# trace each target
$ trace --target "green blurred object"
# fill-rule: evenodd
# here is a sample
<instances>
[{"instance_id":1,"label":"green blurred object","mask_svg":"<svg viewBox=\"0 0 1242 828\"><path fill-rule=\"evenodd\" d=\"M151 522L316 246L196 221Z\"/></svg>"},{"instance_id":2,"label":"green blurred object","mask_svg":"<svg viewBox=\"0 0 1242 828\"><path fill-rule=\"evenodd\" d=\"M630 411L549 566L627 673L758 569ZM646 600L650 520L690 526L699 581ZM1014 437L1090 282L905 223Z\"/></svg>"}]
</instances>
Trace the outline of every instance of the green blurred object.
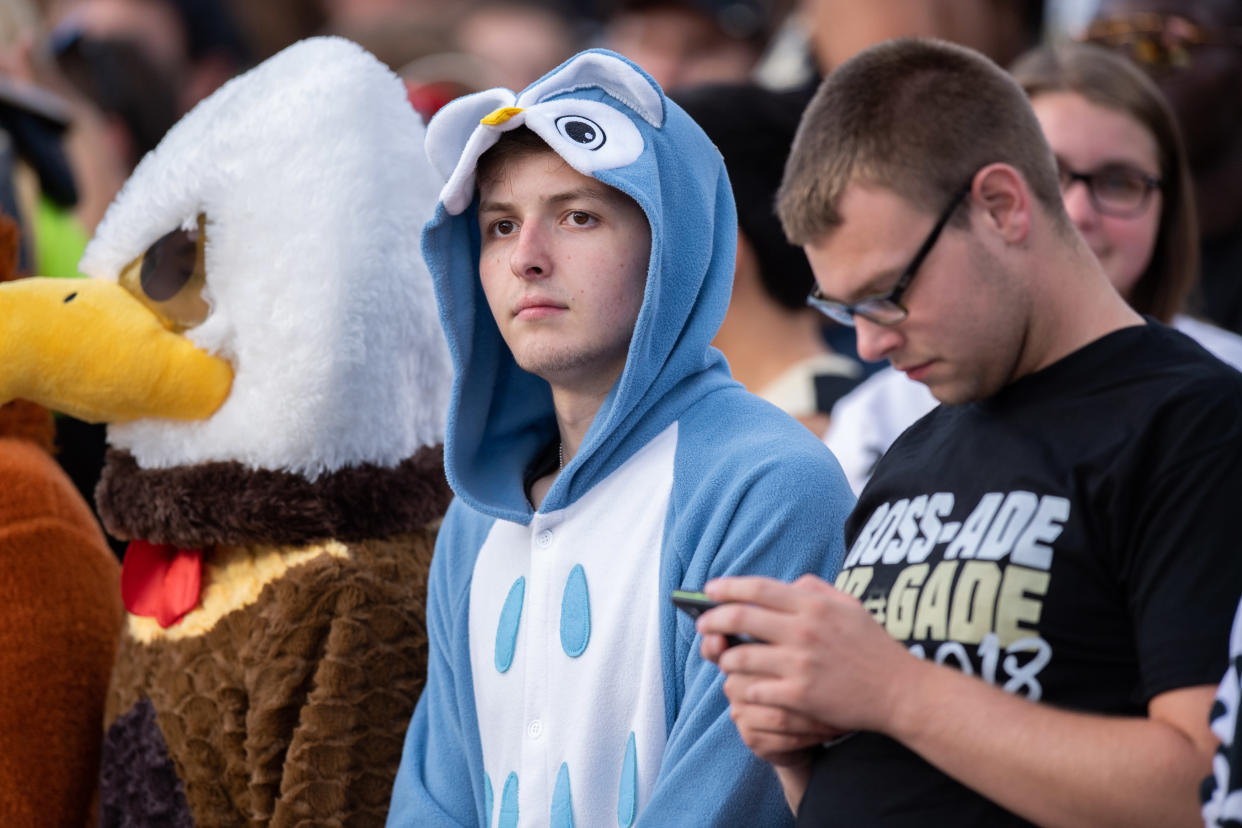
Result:
<instances>
[{"instance_id":1,"label":"green blurred object","mask_svg":"<svg viewBox=\"0 0 1242 828\"><path fill-rule=\"evenodd\" d=\"M35 259L35 275L63 278L82 278L78 265L88 241L87 234L71 211L57 206L45 197L40 197L36 211L34 239L36 244Z\"/></svg>"}]
</instances>

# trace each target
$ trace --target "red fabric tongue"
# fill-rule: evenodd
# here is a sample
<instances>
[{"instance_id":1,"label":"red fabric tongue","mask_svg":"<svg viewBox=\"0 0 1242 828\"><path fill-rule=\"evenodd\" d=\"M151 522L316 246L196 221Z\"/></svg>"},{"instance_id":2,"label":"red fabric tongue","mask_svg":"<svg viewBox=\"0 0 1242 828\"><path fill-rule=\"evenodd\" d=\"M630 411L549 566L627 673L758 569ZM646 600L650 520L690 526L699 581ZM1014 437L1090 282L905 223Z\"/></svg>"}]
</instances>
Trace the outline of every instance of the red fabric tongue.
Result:
<instances>
[{"instance_id":1,"label":"red fabric tongue","mask_svg":"<svg viewBox=\"0 0 1242 828\"><path fill-rule=\"evenodd\" d=\"M185 550L168 544L154 544L141 540L133 540L128 546L122 565L121 589L124 605L129 612L139 616L155 618L162 628L167 628L176 623L198 604L201 585L202 549Z\"/></svg>"}]
</instances>

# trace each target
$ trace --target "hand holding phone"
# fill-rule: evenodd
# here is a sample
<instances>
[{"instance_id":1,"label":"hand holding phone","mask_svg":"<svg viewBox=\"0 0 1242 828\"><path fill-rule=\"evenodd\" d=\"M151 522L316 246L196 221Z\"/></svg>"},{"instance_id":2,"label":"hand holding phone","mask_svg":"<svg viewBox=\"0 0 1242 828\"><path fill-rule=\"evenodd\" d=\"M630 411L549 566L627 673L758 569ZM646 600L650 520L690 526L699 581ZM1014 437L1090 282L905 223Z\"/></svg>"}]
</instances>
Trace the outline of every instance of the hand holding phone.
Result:
<instances>
[{"instance_id":1,"label":"hand holding phone","mask_svg":"<svg viewBox=\"0 0 1242 828\"><path fill-rule=\"evenodd\" d=\"M692 619L697 619L703 612L720 605L702 592L679 590L673 590L670 596L672 603L685 613ZM746 634L726 635L727 646L735 646L739 644L758 643L766 643Z\"/></svg>"}]
</instances>

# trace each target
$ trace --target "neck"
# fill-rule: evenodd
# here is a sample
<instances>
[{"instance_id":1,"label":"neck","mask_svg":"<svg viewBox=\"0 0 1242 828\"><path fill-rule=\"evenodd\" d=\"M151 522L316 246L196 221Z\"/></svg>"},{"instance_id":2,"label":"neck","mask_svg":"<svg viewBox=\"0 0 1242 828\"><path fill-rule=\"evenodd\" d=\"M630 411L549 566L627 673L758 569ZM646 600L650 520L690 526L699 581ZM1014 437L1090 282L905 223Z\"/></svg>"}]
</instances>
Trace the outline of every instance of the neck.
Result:
<instances>
[{"instance_id":1,"label":"neck","mask_svg":"<svg viewBox=\"0 0 1242 828\"><path fill-rule=\"evenodd\" d=\"M1056 253L1037 259L1039 266L1032 268L1036 291L1032 296L1030 320L1026 344L1013 379L1041 370L1099 338L1122 328L1142 324L1143 320L1112 287L1091 251L1075 236L1072 244L1055 245Z\"/></svg>"},{"instance_id":2,"label":"neck","mask_svg":"<svg viewBox=\"0 0 1242 828\"><path fill-rule=\"evenodd\" d=\"M613 385L619 377L619 370L616 375L606 376L596 381L581 385L567 386L552 384L551 388L559 435L560 468L538 479L532 484L530 494L532 504L537 511L563 466L569 463L579 450L585 436Z\"/></svg>"},{"instance_id":3,"label":"neck","mask_svg":"<svg viewBox=\"0 0 1242 828\"><path fill-rule=\"evenodd\" d=\"M592 392L583 392L553 387L552 392L561 445L562 459L567 465L576 454L585 436L607 395L607 390L601 394Z\"/></svg>"},{"instance_id":4,"label":"neck","mask_svg":"<svg viewBox=\"0 0 1242 828\"><path fill-rule=\"evenodd\" d=\"M292 472L248 467L236 461L216 461L187 466L143 469L127 451L110 449L96 494L98 511L107 530L118 538L136 538L188 548L259 544L299 546L332 537L350 541L385 537L417 531L440 518L453 495L444 477L442 449L438 446L423 448L392 469L366 463L323 473L313 481ZM281 504L297 504L297 520L288 520L286 509L272 507Z\"/></svg>"}]
</instances>

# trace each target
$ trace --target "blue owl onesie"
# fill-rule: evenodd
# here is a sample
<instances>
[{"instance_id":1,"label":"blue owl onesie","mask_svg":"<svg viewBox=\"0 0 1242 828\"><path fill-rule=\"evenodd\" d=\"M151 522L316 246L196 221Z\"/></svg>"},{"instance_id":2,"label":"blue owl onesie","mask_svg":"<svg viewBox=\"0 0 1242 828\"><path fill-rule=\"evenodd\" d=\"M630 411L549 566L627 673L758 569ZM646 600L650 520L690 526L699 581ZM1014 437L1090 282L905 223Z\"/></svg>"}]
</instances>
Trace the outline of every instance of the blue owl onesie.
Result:
<instances>
[{"instance_id":1,"label":"blue owl onesie","mask_svg":"<svg viewBox=\"0 0 1242 828\"><path fill-rule=\"evenodd\" d=\"M832 581L843 557L843 523L854 499L832 454L801 425L735 383L721 354L710 346L730 299L736 244L735 208L722 159L701 129L637 67L609 51L580 53L520 94L498 88L455 100L434 117L427 132L427 155L448 181L422 239L455 369L445 450L446 474L456 496L440 531L431 571L428 602L429 680L408 730L388 822L389 826L757 826L792 822L774 771L747 751L729 717L720 671L700 657L693 623L669 603L671 589L697 589L712 576L759 573L788 580L810 571ZM523 484L537 455L558 438L548 383L517 367L491 315L480 284L475 163L506 131L524 125L536 133L572 167L632 197L651 223L651 250L644 296L623 370L571 460L534 511Z\"/></svg>"}]
</instances>

